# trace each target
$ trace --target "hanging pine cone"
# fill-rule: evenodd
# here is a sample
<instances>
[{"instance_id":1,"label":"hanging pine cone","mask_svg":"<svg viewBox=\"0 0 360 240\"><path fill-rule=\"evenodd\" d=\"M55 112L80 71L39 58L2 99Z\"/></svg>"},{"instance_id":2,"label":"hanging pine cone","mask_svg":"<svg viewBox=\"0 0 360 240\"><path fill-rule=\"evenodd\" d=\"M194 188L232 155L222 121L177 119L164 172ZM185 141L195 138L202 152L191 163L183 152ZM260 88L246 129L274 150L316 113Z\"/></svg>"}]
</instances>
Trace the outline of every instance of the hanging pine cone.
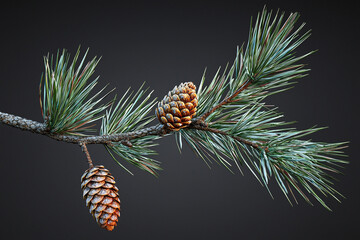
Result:
<instances>
[{"instance_id":1,"label":"hanging pine cone","mask_svg":"<svg viewBox=\"0 0 360 240\"><path fill-rule=\"evenodd\" d=\"M165 125L170 129L176 131L180 130L182 128L186 127L191 124L191 119L195 116L197 103L198 103L196 91L196 86L191 82L185 82L187 83L181 83L179 86L175 86L173 90L168 93L158 104L158 106L155 110L156 115L161 123Z\"/></svg>"},{"instance_id":2,"label":"hanging pine cone","mask_svg":"<svg viewBox=\"0 0 360 240\"><path fill-rule=\"evenodd\" d=\"M100 227L109 230L107 231L112 231L114 227L115 227L120 216L120 200L118 194L118 189L115 185L114 177L110 173L110 172L101 165L99 166L92 167L85 171L85 172L81 178L81 187L83 191L83 197L86 201L86 205L90 208L90 212L96 220Z\"/></svg>"}]
</instances>

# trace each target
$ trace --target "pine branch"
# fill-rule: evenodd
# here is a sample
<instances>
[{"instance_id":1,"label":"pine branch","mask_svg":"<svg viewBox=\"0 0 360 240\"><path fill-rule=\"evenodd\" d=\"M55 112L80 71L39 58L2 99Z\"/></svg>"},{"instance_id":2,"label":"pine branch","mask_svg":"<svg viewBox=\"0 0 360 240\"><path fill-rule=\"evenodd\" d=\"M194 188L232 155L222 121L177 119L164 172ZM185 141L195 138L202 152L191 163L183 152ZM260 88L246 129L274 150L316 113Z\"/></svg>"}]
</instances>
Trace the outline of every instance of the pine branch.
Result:
<instances>
[{"instance_id":1,"label":"pine branch","mask_svg":"<svg viewBox=\"0 0 360 240\"><path fill-rule=\"evenodd\" d=\"M44 123L40 123L36 121L26 119L21 117L6 113L0 112L0 122L6 125L16 128L26 131L29 131L35 133L41 134L45 134L48 132L47 125Z\"/></svg>"},{"instance_id":2,"label":"pine branch","mask_svg":"<svg viewBox=\"0 0 360 240\"><path fill-rule=\"evenodd\" d=\"M308 71L300 61L314 52L295 57L295 49L310 36L310 31L300 34L305 24L295 27L299 15L293 12L285 21L284 14L276 14L272 18L272 12L265 9L258 16L253 27L251 23L248 42L238 49L233 64L220 75L220 68L208 86L205 86L205 73L201 79L197 94L198 100L197 118L186 116L187 125L180 129L170 130L164 123L148 126L154 118L150 113L156 103L142 86L135 94L127 91L115 106L115 99L106 104L101 104L106 94L100 97L104 88L91 96L97 82L97 78L91 82L88 81L99 61L94 57L86 66L84 63L87 52L77 67L76 63L79 56L79 50L71 61L65 50L55 58L45 57L45 73L40 86L40 102L44 124L9 114L0 112L0 122L10 126L35 133L44 135L56 140L81 145L91 166L91 159L86 147L87 144L103 144L113 159L121 166L131 173L115 156L116 155L130 163L154 175L160 168L159 162L150 157L157 153L151 149L155 144L155 140L166 135L174 133L180 151L182 147L182 138L186 141L194 152L206 162L215 161L232 171L233 164L241 171L242 165L246 165L258 180L268 189L269 179L274 178L291 204L289 194L297 201L292 188L302 196L307 202L311 203L305 192L309 193L326 208L330 209L323 200L321 195L330 196L339 201L342 195L333 188L330 173L338 173L338 166L347 162L340 159L345 156L342 151L346 143L324 143L301 139L323 128L313 128L297 130L288 126L292 123L280 121L282 115L276 108L265 104L264 100L269 96L289 89L296 79L304 77ZM89 131L89 124L102 119L100 135L85 135L83 131ZM164 99L171 97L171 91ZM192 104L192 109L184 109L196 111ZM174 92L181 90L174 88Z\"/></svg>"},{"instance_id":3,"label":"pine branch","mask_svg":"<svg viewBox=\"0 0 360 240\"><path fill-rule=\"evenodd\" d=\"M310 34L310 30L302 35L298 35L304 24L295 30L295 23L299 16L297 13L291 14L284 23L284 14L271 18L272 14L265 9L258 16L254 27L251 26L249 38L245 51L242 46L238 51L233 65L221 75L217 72L208 87L203 87L206 76L203 76L199 89L199 116L189 128L181 130L176 136L177 143L182 143L182 137L190 146L207 164L213 160L231 170L232 162L241 170L241 165L245 164L260 182L268 189L269 181L272 175L291 204L289 193L297 201L291 187L295 189L307 202L311 203L302 188L313 196L326 208L330 210L318 193L338 199L343 196L331 186L330 176L327 172L338 172L334 167L348 162L338 159L344 156L341 150L346 147L344 143L319 143L299 139L323 128L312 128L305 130L298 130L287 127L290 123L279 121L282 116L276 108L268 106L262 101L269 96L288 89L294 80L305 76L308 69L303 69L304 64L296 63L313 52L295 58L294 51Z\"/></svg>"},{"instance_id":4,"label":"pine branch","mask_svg":"<svg viewBox=\"0 0 360 240\"><path fill-rule=\"evenodd\" d=\"M6 125L35 133L47 136L55 140L75 144L79 144L83 143L88 144L111 144L111 142L120 142L124 140L131 140L148 136L161 136L170 132L159 124L137 130L124 133L105 135L81 136L61 134L52 133L47 129L47 125L44 123L40 123L36 121L30 120L17 116L11 114L5 113L0 112L0 122Z\"/></svg>"}]
</instances>

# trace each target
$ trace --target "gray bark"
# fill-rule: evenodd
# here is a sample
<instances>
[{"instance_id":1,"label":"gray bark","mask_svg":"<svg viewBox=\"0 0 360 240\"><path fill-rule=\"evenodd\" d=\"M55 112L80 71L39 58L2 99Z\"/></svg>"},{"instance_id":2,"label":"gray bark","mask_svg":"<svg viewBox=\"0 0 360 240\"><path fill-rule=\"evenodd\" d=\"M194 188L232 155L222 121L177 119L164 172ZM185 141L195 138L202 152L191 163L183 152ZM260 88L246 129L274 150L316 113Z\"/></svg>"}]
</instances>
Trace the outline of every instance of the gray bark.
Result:
<instances>
[{"instance_id":1,"label":"gray bark","mask_svg":"<svg viewBox=\"0 0 360 240\"><path fill-rule=\"evenodd\" d=\"M163 135L169 133L169 130L166 129L160 124L146 128L131 132L115 134L110 135L88 136L80 136L57 134L51 133L47 127L46 123L42 123L35 121L26 119L21 117L6 113L0 112L0 122L6 125L10 126L35 133L45 135L56 140L71 143L78 144L82 143L89 144L107 144L111 142L121 142L126 145L131 145L130 140L142 137L149 135Z\"/></svg>"}]
</instances>

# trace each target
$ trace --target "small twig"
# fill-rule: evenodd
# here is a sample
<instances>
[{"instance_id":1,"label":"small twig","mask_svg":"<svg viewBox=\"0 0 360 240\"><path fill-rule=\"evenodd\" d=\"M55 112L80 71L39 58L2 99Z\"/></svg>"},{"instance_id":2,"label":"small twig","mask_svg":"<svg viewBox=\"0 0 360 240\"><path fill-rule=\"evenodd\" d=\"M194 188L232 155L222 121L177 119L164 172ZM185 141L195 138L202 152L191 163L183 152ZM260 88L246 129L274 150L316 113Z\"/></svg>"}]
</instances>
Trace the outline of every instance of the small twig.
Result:
<instances>
[{"instance_id":1,"label":"small twig","mask_svg":"<svg viewBox=\"0 0 360 240\"><path fill-rule=\"evenodd\" d=\"M198 118L197 122L205 122L205 119L215 111L218 109L222 106L226 104L231 103L233 98L234 98L248 87L251 83L252 82L251 79L247 79L239 88L239 89L230 96L225 98L224 100L217 105L215 106L211 109Z\"/></svg>"},{"instance_id":2,"label":"small twig","mask_svg":"<svg viewBox=\"0 0 360 240\"><path fill-rule=\"evenodd\" d=\"M258 149L262 149L268 152L268 148L266 147L265 149L264 147L259 145L258 143L247 140L240 137L234 136L228 133L217 129L211 128L205 125L195 123L195 124L190 125L190 128L195 129L212 132L215 133L229 136L238 141L253 147Z\"/></svg>"},{"instance_id":3,"label":"small twig","mask_svg":"<svg viewBox=\"0 0 360 240\"><path fill-rule=\"evenodd\" d=\"M81 146L82 150L85 154L86 155L89 166L89 168L93 168L94 166L91 158L85 143L83 142L82 141L79 145Z\"/></svg>"}]
</instances>

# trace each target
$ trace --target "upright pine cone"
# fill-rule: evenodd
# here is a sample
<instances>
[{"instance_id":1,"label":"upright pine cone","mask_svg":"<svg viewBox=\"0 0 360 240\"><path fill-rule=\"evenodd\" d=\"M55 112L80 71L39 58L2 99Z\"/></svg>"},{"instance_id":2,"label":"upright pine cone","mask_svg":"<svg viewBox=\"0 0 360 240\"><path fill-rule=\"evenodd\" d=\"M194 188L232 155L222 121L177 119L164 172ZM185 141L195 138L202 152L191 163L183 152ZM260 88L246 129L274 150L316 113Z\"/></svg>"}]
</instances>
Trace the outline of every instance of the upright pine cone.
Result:
<instances>
[{"instance_id":1,"label":"upright pine cone","mask_svg":"<svg viewBox=\"0 0 360 240\"><path fill-rule=\"evenodd\" d=\"M175 86L173 90L168 93L158 104L158 107L154 110L160 122L165 125L170 129L176 131L180 130L182 128L186 127L191 124L191 119L195 116L196 112L196 107L198 103L196 91L196 86L191 82L185 82L187 83L182 83L178 86Z\"/></svg>"},{"instance_id":2,"label":"upright pine cone","mask_svg":"<svg viewBox=\"0 0 360 240\"><path fill-rule=\"evenodd\" d=\"M81 178L81 187L83 191L83 197L86 201L86 205L90 208L90 212L96 220L100 227L106 229L110 231L115 227L120 216L120 200L118 194L118 189L115 185L114 177L110 173L110 172L101 165L87 169Z\"/></svg>"}]
</instances>

